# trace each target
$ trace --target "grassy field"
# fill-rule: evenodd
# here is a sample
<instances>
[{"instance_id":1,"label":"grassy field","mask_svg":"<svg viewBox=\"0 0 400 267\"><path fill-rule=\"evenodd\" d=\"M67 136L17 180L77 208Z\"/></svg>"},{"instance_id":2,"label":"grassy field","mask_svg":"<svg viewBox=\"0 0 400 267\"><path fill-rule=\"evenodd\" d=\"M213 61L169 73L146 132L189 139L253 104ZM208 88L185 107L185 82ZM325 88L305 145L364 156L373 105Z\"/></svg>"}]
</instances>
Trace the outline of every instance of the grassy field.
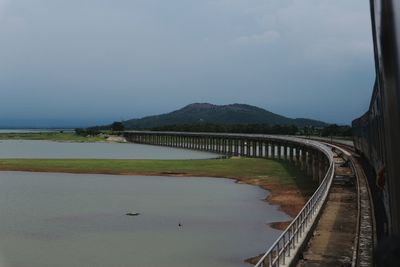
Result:
<instances>
[{"instance_id":1,"label":"grassy field","mask_svg":"<svg viewBox=\"0 0 400 267\"><path fill-rule=\"evenodd\" d=\"M105 137L86 137L77 135L74 133L49 132L39 132L37 133L0 133L0 140L46 140L53 141L76 142L96 142L105 141Z\"/></svg>"},{"instance_id":2,"label":"grassy field","mask_svg":"<svg viewBox=\"0 0 400 267\"><path fill-rule=\"evenodd\" d=\"M78 173L95 173L118 174L132 174L155 175L163 174L178 175L204 176L242 178L261 179L271 179L285 183L291 182L295 176L300 176L296 169L289 165L276 161L260 159L242 158L232 158L230 159L190 160L103 160L81 159L8 159L0 160L0 170L44 171L54 171Z\"/></svg>"}]
</instances>

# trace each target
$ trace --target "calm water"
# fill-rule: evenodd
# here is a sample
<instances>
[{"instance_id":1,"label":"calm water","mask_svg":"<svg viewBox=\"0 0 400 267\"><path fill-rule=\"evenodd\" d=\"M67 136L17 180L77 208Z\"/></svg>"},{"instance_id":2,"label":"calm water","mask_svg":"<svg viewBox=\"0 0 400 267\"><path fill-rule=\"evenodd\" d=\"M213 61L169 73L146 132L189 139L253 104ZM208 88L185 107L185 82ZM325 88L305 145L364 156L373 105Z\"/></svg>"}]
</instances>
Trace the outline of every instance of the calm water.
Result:
<instances>
[{"instance_id":1,"label":"calm water","mask_svg":"<svg viewBox=\"0 0 400 267\"><path fill-rule=\"evenodd\" d=\"M0 265L4 267L105 266L123 266L146 267L166 266L183 267L248 266L242 260L263 252L280 233L268 227L267 223L289 219L286 215L262 201L267 193L258 187L235 184L232 180L211 178L138 177L134 176L86 175L38 173L0 172ZM134 217L125 216L126 212L141 212L140 216Z\"/></svg>"},{"instance_id":2,"label":"calm water","mask_svg":"<svg viewBox=\"0 0 400 267\"><path fill-rule=\"evenodd\" d=\"M0 140L0 158L45 158L47 159L56 158L107 159L194 159L205 159L218 157L218 155L204 152L170 148L136 144L108 143L80 143L62 142L40 141L14 140Z\"/></svg>"}]
</instances>

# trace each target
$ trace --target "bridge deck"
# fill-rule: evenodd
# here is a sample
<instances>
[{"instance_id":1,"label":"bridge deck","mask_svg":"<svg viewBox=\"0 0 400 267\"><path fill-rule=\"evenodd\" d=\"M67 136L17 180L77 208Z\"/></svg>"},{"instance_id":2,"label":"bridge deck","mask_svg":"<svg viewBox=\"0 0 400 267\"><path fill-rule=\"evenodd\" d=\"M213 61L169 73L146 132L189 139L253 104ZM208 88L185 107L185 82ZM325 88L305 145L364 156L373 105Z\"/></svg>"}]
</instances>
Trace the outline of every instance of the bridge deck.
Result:
<instances>
[{"instance_id":1,"label":"bridge deck","mask_svg":"<svg viewBox=\"0 0 400 267\"><path fill-rule=\"evenodd\" d=\"M334 181L327 202L313 236L310 241L307 248L303 254L303 259L299 261L297 267L330 266L334 267L347 266L351 266L353 256L354 242L356 233L357 221L357 199L356 180L350 167L339 167L345 161L341 158L335 157L336 173L337 176Z\"/></svg>"}]
</instances>

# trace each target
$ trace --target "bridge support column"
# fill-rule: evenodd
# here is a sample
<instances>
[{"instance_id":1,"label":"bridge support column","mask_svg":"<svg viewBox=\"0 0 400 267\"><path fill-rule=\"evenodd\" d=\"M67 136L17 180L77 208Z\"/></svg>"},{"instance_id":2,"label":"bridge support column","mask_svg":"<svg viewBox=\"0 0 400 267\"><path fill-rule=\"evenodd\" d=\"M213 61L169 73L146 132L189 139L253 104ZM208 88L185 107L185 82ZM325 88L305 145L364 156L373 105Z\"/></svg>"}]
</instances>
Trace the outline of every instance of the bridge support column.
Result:
<instances>
[{"instance_id":1,"label":"bridge support column","mask_svg":"<svg viewBox=\"0 0 400 267\"><path fill-rule=\"evenodd\" d=\"M278 144L278 152L277 150L278 155L278 159L281 160L282 158L282 145L280 144Z\"/></svg>"},{"instance_id":2,"label":"bridge support column","mask_svg":"<svg viewBox=\"0 0 400 267\"><path fill-rule=\"evenodd\" d=\"M307 175L312 177L313 173L313 156L312 152L308 150L307 153Z\"/></svg>"},{"instance_id":3,"label":"bridge support column","mask_svg":"<svg viewBox=\"0 0 400 267\"><path fill-rule=\"evenodd\" d=\"M319 164L318 168L319 168L318 176L319 180L319 184L321 183L324 177L325 171L324 173L325 166L324 168L325 163L324 165L324 160L320 158L319 158L318 162Z\"/></svg>"},{"instance_id":4,"label":"bridge support column","mask_svg":"<svg viewBox=\"0 0 400 267\"><path fill-rule=\"evenodd\" d=\"M306 171L307 169L307 153L305 149L303 147L301 150L301 169L302 171Z\"/></svg>"},{"instance_id":5,"label":"bridge support column","mask_svg":"<svg viewBox=\"0 0 400 267\"><path fill-rule=\"evenodd\" d=\"M295 165L299 167L301 167L300 158L300 147L295 147Z\"/></svg>"},{"instance_id":6,"label":"bridge support column","mask_svg":"<svg viewBox=\"0 0 400 267\"><path fill-rule=\"evenodd\" d=\"M290 163L294 163L294 149L290 144L289 149L289 159Z\"/></svg>"},{"instance_id":7,"label":"bridge support column","mask_svg":"<svg viewBox=\"0 0 400 267\"><path fill-rule=\"evenodd\" d=\"M239 146L238 141L237 139L233 139L233 146L234 152L233 150L233 155L237 157L238 155L239 157Z\"/></svg>"},{"instance_id":8,"label":"bridge support column","mask_svg":"<svg viewBox=\"0 0 400 267\"><path fill-rule=\"evenodd\" d=\"M276 145L275 143L271 143L271 157L272 159L276 159L277 155L276 157Z\"/></svg>"},{"instance_id":9,"label":"bridge support column","mask_svg":"<svg viewBox=\"0 0 400 267\"><path fill-rule=\"evenodd\" d=\"M319 181L319 158L317 154L315 152L313 155L313 166L312 177L314 181Z\"/></svg>"}]
</instances>

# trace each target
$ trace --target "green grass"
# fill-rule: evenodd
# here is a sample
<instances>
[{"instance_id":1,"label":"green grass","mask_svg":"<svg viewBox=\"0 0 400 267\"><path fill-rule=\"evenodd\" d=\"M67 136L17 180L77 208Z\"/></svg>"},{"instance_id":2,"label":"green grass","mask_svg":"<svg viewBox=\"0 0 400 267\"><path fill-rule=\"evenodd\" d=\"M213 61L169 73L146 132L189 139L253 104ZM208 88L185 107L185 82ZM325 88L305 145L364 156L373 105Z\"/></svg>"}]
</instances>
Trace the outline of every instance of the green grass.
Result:
<instances>
[{"instance_id":1,"label":"green grass","mask_svg":"<svg viewBox=\"0 0 400 267\"><path fill-rule=\"evenodd\" d=\"M80 159L6 159L0 160L0 170L9 171L65 172L72 173L93 173L116 174L158 175L175 175L220 177L235 178L242 180L260 180L260 182L279 183L283 184L294 183L307 183L311 180L306 178L304 174L300 172L294 167L284 162L263 159L241 158L231 158L229 159L191 160L102 160Z\"/></svg>"},{"instance_id":2,"label":"green grass","mask_svg":"<svg viewBox=\"0 0 400 267\"><path fill-rule=\"evenodd\" d=\"M53 141L76 142L94 142L105 141L105 137L89 137L79 136L74 133L47 132L40 132L38 133L0 133L0 140L46 140Z\"/></svg>"}]
</instances>

